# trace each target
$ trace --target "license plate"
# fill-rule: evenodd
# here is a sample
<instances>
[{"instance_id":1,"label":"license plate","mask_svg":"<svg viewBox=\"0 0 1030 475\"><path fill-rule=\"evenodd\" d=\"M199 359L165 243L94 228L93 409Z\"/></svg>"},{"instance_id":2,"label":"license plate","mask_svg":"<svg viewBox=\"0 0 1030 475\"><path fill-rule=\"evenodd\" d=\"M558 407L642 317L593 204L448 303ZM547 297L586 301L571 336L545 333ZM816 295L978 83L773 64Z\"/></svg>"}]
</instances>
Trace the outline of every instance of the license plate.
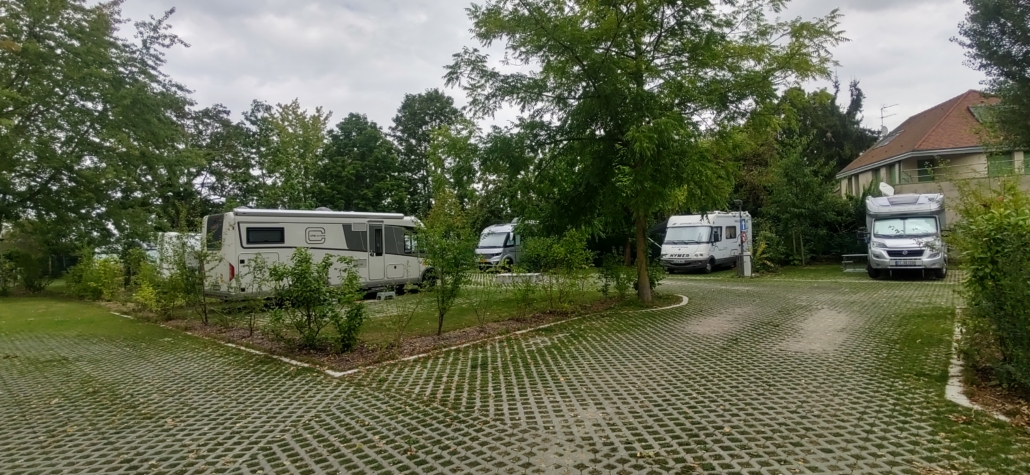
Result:
<instances>
[{"instance_id":1,"label":"license plate","mask_svg":"<svg viewBox=\"0 0 1030 475\"><path fill-rule=\"evenodd\" d=\"M677 264L684 264L688 262L688 261L681 259L672 260L672 263Z\"/></svg>"},{"instance_id":2,"label":"license plate","mask_svg":"<svg viewBox=\"0 0 1030 475\"><path fill-rule=\"evenodd\" d=\"M891 261L891 265L897 267L915 267L920 265L920 262L916 261L900 260Z\"/></svg>"}]
</instances>

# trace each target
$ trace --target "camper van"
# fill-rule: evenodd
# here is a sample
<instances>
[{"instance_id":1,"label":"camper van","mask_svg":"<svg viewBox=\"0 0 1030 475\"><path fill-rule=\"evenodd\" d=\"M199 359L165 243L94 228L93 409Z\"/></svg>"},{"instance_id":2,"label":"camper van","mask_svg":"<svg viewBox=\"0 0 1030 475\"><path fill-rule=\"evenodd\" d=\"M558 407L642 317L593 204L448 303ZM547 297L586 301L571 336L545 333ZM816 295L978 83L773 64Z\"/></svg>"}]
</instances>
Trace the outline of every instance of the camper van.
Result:
<instances>
[{"instance_id":1,"label":"camper van","mask_svg":"<svg viewBox=\"0 0 1030 475\"><path fill-rule=\"evenodd\" d=\"M196 270L199 266L198 252L201 248L202 234L194 233L165 232L157 234L157 244L146 247L146 252L156 265L158 271L162 276L167 277L176 269L176 259L184 259L186 266Z\"/></svg>"},{"instance_id":2,"label":"camper van","mask_svg":"<svg viewBox=\"0 0 1030 475\"><path fill-rule=\"evenodd\" d=\"M734 267L741 252L741 242L745 253L750 252L752 243L751 226L751 216L747 213L739 213L714 212L703 215L672 216L667 224L664 242L661 248L661 264L670 273L698 270L708 274L720 266Z\"/></svg>"},{"instance_id":3,"label":"camper van","mask_svg":"<svg viewBox=\"0 0 1030 475\"><path fill-rule=\"evenodd\" d=\"M260 255L268 265L289 263L295 248L309 248L315 261L319 261L326 255L352 257L364 289L390 288L421 281L426 275L426 267L416 251L415 230L418 225L417 218L388 213L341 212L320 209L312 211L237 208L230 213L208 216L203 219L203 248L214 255L205 264L209 282L206 293L223 298L244 296L258 292L249 286L249 264ZM335 268L330 275L333 285L339 285L339 273Z\"/></svg>"},{"instance_id":4,"label":"camper van","mask_svg":"<svg viewBox=\"0 0 1030 475\"><path fill-rule=\"evenodd\" d=\"M946 226L943 194L905 194L894 196L868 197L866 201L868 238L868 276L874 279L896 270L909 270L932 271L938 279L946 276L948 263L947 250L942 238L942 231Z\"/></svg>"},{"instance_id":5,"label":"camper van","mask_svg":"<svg viewBox=\"0 0 1030 475\"><path fill-rule=\"evenodd\" d=\"M504 268L510 268L519 262L519 257L521 250L521 237L515 233L515 227L519 224L517 219L511 223L489 226L482 231L476 252L481 268L499 267Z\"/></svg>"}]
</instances>

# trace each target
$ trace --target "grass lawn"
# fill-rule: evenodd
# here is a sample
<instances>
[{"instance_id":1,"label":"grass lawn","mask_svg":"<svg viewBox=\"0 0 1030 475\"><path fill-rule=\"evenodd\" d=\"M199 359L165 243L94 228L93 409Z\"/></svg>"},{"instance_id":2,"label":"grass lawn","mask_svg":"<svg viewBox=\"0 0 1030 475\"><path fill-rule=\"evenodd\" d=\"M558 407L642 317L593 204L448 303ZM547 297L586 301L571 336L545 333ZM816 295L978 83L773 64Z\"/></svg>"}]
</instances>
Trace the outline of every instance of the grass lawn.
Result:
<instances>
[{"instance_id":1,"label":"grass lawn","mask_svg":"<svg viewBox=\"0 0 1030 475\"><path fill-rule=\"evenodd\" d=\"M1028 431L999 420L984 412L961 407L945 398L944 388L949 378L949 358L954 328L955 309L947 307L930 307L897 316L900 331L891 338L896 351L883 360L884 370L892 374L904 384L899 389L908 392L931 395L932 412L928 415L940 436L953 442L963 451L973 456L977 463L993 473L1011 473L1014 460L1020 464L1030 464L1030 455L1027 451L1030 441ZM960 462L954 467L962 473L967 473L969 469Z\"/></svg>"}]
</instances>

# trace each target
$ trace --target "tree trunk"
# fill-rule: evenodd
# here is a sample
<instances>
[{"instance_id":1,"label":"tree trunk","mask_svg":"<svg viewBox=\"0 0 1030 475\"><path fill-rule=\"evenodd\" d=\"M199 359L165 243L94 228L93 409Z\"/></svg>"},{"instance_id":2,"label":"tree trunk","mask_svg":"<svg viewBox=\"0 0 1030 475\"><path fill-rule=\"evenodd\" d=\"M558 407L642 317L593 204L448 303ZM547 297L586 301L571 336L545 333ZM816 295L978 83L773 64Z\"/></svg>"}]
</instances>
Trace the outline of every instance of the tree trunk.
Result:
<instances>
[{"instance_id":1,"label":"tree trunk","mask_svg":"<svg viewBox=\"0 0 1030 475\"><path fill-rule=\"evenodd\" d=\"M437 287L436 291L438 292L437 296L438 308L437 306L438 314L438 329L437 336L442 336L442 328L444 321L444 313L442 309L445 301L441 300L447 297L444 294L446 287L443 272L439 272L437 279Z\"/></svg>"},{"instance_id":2,"label":"tree trunk","mask_svg":"<svg viewBox=\"0 0 1030 475\"><path fill-rule=\"evenodd\" d=\"M652 294L648 277L647 266L646 227L646 217L642 215L637 217L636 224L638 285L638 297L642 303L648 304L652 304Z\"/></svg>"},{"instance_id":3,"label":"tree trunk","mask_svg":"<svg viewBox=\"0 0 1030 475\"><path fill-rule=\"evenodd\" d=\"M803 234L799 236L801 250L802 266L807 266L805 251L803 238Z\"/></svg>"},{"instance_id":4,"label":"tree trunk","mask_svg":"<svg viewBox=\"0 0 1030 475\"><path fill-rule=\"evenodd\" d=\"M628 267L632 265L632 248L631 250L632 242L632 236L627 235L625 244L624 249L624 266Z\"/></svg>"}]
</instances>

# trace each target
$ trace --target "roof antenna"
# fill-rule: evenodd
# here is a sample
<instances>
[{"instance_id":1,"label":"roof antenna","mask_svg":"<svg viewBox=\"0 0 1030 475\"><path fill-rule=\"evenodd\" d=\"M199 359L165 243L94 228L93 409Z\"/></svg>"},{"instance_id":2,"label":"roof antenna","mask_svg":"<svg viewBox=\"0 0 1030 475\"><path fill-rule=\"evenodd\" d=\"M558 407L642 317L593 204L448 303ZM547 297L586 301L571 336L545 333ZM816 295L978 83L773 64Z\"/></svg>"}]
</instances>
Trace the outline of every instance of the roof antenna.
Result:
<instances>
[{"instance_id":1,"label":"roof antenna","mask_svg":"<svg viewBox=\"0 0 1030 475\"><path fill-rule=\"evenodd\" d=\"M898 106L898 103L893 105L881 105L880 111L881 125L881 136L885 136L889 133L889 129L885 126L884 121L887 118L894 116L898 114L886 114L887 110Z\"/></svg>"}]
</instances>

